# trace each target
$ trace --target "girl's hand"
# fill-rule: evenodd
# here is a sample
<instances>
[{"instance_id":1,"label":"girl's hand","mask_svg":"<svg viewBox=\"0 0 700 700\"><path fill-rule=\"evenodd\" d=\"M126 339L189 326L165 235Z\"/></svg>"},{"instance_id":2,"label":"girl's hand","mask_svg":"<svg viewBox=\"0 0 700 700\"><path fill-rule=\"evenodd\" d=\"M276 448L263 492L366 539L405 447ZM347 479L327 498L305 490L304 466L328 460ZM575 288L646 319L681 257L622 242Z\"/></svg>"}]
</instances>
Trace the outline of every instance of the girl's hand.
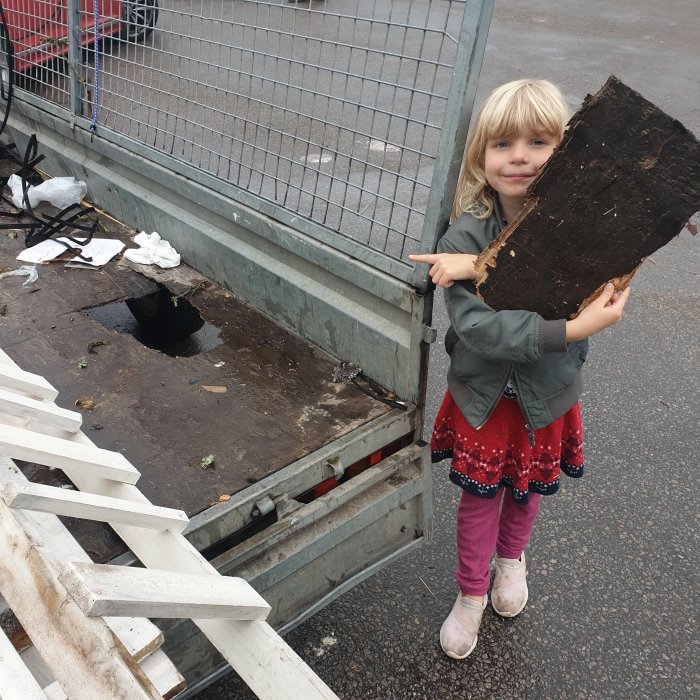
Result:
<instances>
[{"instance_id":1,"label":"girl's hand","mask_svg":"<svg viewBox=\"0 0 700 700\"><path fill-rule=\"evenodd\" d=\"M476 274L474 264L478 256L470 254L442 253L426 254L408 255L409 259L415 262L422 262L431 264L429 274L434 284L446 288L452 286L455 280L476 280Z\"/></svg>"},{"instance_id":2,"label":"girl's hand","mask_svg":"<svg viewBox=\"0 0 700 700\"><path fill-rule=\"evenodd\" d=\"M629 297L630 291L629 287L620 293L616 292L613 284L608 283L598 297L592 302L574 319L566 322L566 338L567 342L579 340L589 337L612 325L616 324L621 320L624 307Z\"/></svg>"}]
</instances>

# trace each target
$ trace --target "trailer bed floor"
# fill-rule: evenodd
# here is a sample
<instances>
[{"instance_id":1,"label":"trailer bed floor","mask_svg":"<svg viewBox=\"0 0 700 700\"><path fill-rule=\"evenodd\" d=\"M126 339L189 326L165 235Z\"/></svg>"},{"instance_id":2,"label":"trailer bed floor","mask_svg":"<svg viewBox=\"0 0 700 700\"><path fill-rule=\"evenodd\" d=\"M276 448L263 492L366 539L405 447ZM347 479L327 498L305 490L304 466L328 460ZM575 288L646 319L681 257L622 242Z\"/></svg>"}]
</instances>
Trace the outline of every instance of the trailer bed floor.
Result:
<instances>
[{"instance_id":1,"label":"trailer bed floor","mask_svg":"<svg viewBox=\"0 0 700 700\"><path fill-rule=\"evenodd\" d=\"M138 486L156 505L180 508L192 517L220 499L270 475L390 409L352 384L332 382L334 365L312 345L287 332L186 265L168 270L135 265L117 258L100 270L71 269L58 262L39 266L39 279L24 288L21 276L0 279L0 346L25 370L43 375L59 390L58 405L83 413L83 430L99 447L122 452L142 473ZM105 327L89 309L144 296L158 290L163 284L176 300L188 299L207 322L219 330L220 345L191 357L172 357L143 345L134 336ZM107 561L124 550L116 537L91 525L90 532L73 532L96 561ZM25 245L22 232L14 239L0 233L0 271L20 267L16 257ZM100 237L116 237L131 245L132 230L102 216ZM30 479L47 483L65 483L62 473L24 464ZM95 403L90 410L79 408L84 399ZM203 466L211 454L214 463Z\"/></svg>"}]
</instances>

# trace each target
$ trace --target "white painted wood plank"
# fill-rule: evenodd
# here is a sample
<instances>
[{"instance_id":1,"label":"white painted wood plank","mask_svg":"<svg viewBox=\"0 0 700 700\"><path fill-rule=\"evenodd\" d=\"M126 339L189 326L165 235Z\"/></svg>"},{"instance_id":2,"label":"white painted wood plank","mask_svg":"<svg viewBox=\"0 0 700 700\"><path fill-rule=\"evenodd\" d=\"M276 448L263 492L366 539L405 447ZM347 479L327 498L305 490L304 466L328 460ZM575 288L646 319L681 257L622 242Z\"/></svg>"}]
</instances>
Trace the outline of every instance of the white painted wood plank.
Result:
<instances>
[{"instance_id":1,"label":"white painted wood plank","mask_svg":"<svg viewBox=\"0 0 700 700\"><path fill-rule=\"evenodd\" d=\"M128 654L139 662L146 658L160 647L164 640L163 632L148 619L135 617L103 617L104 621L124 646Z\"/></svg>"},{"instance_id":2,"label":"white painted wood plank","mask_svg":"<svg viewBox=\"0 0 700 700\"><path fill-rule=\"evenodd\" d=\"M27 482L21 485L13 484L6 486L2 491L2 497L7 505L15 509L24 509L105 522L120 522L142 527L157 529L169 529L180 533L185 528L189 520L183 511L128 501L94 494Z\"/></svg>"},{"instance_id":3,"label":"white painted wood plank","mask_svg":"<svg viewBox=\"0 0 700 700\"><path fill-rule=\"evenodd\" d=\"M24 511L16 512L15 516L25 530L30 529L36 533L38 540L51 543L51 552L57 561L64 565L72 561L91 562L90 558L57 517L51 514ZM163 634L151 621L144 618L123 617L119 618L105 617L105 621L132 657L139 661L159 647L163 642ZM12 484L23 485L29 483L21 471L8 458L0 458L0 484Z\"/></svg>"},{"instance_id":4,"label":"white painted wood plank","mask_svg":"<svg viewBox=\"0 0 700 700\"><path fill-rule=\"evenodd\" d=\"M68 700L67 696L61 688L57 681L48 686L44 688L44 697L48 700Z\"/></svg>"},{"instance_id":5,"label":"white painted wood plank","mask_svg":"<svg viewBox=\"0 0 700 700\"><path fill-rule=\"evenodd\" d=\"M307 700L338 700L332 691L265 621L193 620L260 700L298 700L301 696ZM218 575L216 570L181 534L169 532L152 532L122 524L116 524L112 527L144 565L156 568L170 568L185 572ZM66 474L82 490L144 503L150 502L135 486L99 478L68 469ZM93 444L83 433L76 433L76 440L86 444ZM0 349L0 360L4 353Z\"/></svg>"},{"instance_id":6,"label":"white painted wood plank","mask_svg":"<svg viewBox=\"0 0 700 700\"><path fill-rule=\"evenodd\" d=\"M18 391L35 398L52 401L58 396L58 392L44 377L24 371L12 362L9 357L5 354L6 359L10 362L3 361L0 365L0 387L13 391Z\"/></svg>"},{"instance_id":7,"label":"white painted wood plank","mask_svg":"<svg viewBox=\"0 0 700 700\"><path fill-rule=\"evenodd\" d=\"M127 652L134 657L156 688L160 690L160 686L167 684L167 678L173 679L173 688L181 682L174 683L176 678L179 674L172 663L164 652L156 655L157 661L151 661L145 666L143 662L157 651L163 640L163 635L153 624L143 618L104 618L108 625L121 641L127 640L134 635L141 623L148 623L156 632L156 636L150 635L152 642L149 649L145 650L142 643L138 646L139 659L127 647ZM34 646L29 646L20 653L20 658L47 695L47 688L52 688L53 697L66 697L58 685L53 674L43 660ZM123 630L115 631L124 625L129 626Z\"/></svg>"},{"instance_id":8,"label":"white painted wood plank","mask_svg":"<svg viewBox=\"0 0 700 700\"><path fill-rule=\"evenodd\" d=\"M169 658L166 653L161 650L155 650L139 662L139 666L151 681L158 692L164 698L171 698L186 689L186 681ZM67 697L58 683L40 658L35 648L31 646L20 654L20 658L43 691L42 700L44 696L50 700L67 700ZM0 700L5 699L0 688ZM2 661L0 657L0 673L2 672ZM4 678L0 675L0 679Z\"/></svg>"},{"instance_id":9,"label":"white painted wood plank","mask_svg":"<svg viewBox=\"0 0 700 700\"><path fill-rule=\"evenodd\" d=\"M337 696L284 641L268 623L260 621L206 620L196 619L195 623L260 700L337 700ZM152 532L117 523L113 528L144 565L156 568L169 568L191 573L204 573L219 576L215 569L181 534L168 532ZM76 485L85 490L141 502L149 501L135 486L87 476L76 472L68 475ZM82 433L78 433L79 439L89 441Z\"/></svg>"},{"instance_id":10,"label":"white painted wood plank","mask_svg":"<svg viewBox=\"0 0 700 700\"><path fill-rule=\"evenodd\" d=\"M48 466L101 477L130 484L135 484L141 474L119 453L101 449L91 444L86 444L8 425L3 425L0 431L0 455Z\"/></svg>"},{"instance_id":11,"label":"white painted wood plank","mask_svg":"<svg viewBox=\"0 0 700 700\"><path fill-rule=\"evenodd\" d=\"M55 682L55 677L49 668L42 659L36 647L31 645L20 652L21 659L41 688L45 688Z\"/></svg>"},{"instance_id":12,"label":"white painted wood plank","mask_svg":"<svg viewBox=\"0 0 700 700\"><path fill-rule=\"evenodd\" d=\"M4 632L0 628L0 700L46 700L41 687L23 661Z\"/></svg>"},{"instance_id":13,"label":"white painted wood plank","mask_svg":"<svg viewBox=\"0 0 700 700\"><path fill-rule=\"evenodd\" d=\"M141 663L141 667L151 680L159 693L163 696L164 700L168 700L184 690L186 687L186 682L184 678L168 657L162 650L158 650L147 658Z\"/></svg>"},{"instance_id":14,"label":"white painted wood plank","mask_svg":"<svg viewBox=\"0 0 700 700\"><path fill-rule=\"evenodd\" d=\"M221 618L241 620L262 620L269 614L270 607L260 595L244 580L234 577L195 575L168 570L150 569L77 562L66 566L59 579L84 613L91 617L107 615L112 616L126 615L165 618L199 618L204 619Z\"/></svg>"},{"instance_id":15,"label":"white painted wood plank","mask_svg":"<svg viewBox=\"0 0 700 700\"><path fill-rule=\"evenodd\" d=\"M139 663L141 670L145 673L160 695L166 699L175 697L187 687L187 683L168 656L162 649L156 649ZM50 700L67 700L67 697L56 680L51 676L48 680L44 681L36 675L36 669L27 663L28 668L44 689L44 695ZM35 659L39 656L33 646L21 653L22 660L26 662L25 654L31 651Z\"/></svg>"},{"instance_id":16,"label":"white painted wood plank","mask_svg":"<svg viewBox=\"0 0 700 700\"><path fill-rule=\"evenodd\" d=\"M76 432L82 427L82 417L79 413L62 408L51 402L40 400L0 388L0 411L35 423L43 423L70 432Z\"/></svg>"},{"instance_id":17,"label":"white painted wood plank","mask_svg":"<svg viewBox=\"0 0 700 700\"><path fill-rule=\"evenodd\" d=\"M115 641L112 633L101 618L86 618L58 581L59 568L45 548L30 539L16 520L12 510L0 502L0 591L14 612L67 696L77 698L97 698L108 697L114 700L161 700L159 695L138 664Z\"/></svg>"}]
</instances>

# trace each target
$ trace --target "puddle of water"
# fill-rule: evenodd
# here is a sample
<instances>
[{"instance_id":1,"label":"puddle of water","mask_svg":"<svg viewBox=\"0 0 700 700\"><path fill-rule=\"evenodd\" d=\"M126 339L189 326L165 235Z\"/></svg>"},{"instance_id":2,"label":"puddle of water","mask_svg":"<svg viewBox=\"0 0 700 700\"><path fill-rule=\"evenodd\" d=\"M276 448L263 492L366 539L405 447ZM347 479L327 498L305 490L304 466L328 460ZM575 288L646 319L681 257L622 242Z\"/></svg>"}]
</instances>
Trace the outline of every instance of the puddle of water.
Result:
<instances>
[{"instance_id":1,"label":"puddle of water","mask_svg":"<svg viewBox=\"0 0 700 700\"><path fill-rule=\"evenodd\" d=\"M189 357L207 352L222 344L219 329L205 321L197 331L188 333L188 327L178 328L178 318L167 319L173 323L158 323L143 325L135 317L126 302L117 302L90 309L84 312L89 317L117 332L131 335L145 346L162 352L172 357ZM196 315L196 311L186 300L180 299L178 305L186 304ZM191 329L191 314L188 320Z\"/></svg>"}]
</instances>

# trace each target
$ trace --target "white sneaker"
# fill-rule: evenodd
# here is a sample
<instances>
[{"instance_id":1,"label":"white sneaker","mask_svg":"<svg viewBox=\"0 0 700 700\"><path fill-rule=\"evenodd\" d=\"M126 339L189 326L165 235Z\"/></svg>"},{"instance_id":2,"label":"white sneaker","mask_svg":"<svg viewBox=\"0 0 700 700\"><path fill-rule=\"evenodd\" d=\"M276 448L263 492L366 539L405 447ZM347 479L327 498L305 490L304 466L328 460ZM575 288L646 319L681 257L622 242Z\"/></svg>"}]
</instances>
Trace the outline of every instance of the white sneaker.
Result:
<instances>
[{"instance_id":1,"label":"white sneaker","mask_svg":"<svg viewBox=\"0 0 700 700\"><path fill-rule=\"evenodd\" d=\"M440 631L440 643L445 654L454 659L464 659L473 651L477 643L479 629L483 613L487 603L487 596L484 596L484 600L481 604L469 598L463 597L460 593L449 615L444 622Z\"/></svg>"},{"instance_id":2,"label":"white sneaker","mask_svg":"<svg viewBox=\"0 0 700 700\"><path fill-rule=\"evenodd\" d=\"M524 608L528 599L528 588L526 580L527 571L524 554L518 559L511 559L495 557L495 575L491 592L492 606L496 613L504 617L516 617Z\"/></svg>"}]
</instances>

